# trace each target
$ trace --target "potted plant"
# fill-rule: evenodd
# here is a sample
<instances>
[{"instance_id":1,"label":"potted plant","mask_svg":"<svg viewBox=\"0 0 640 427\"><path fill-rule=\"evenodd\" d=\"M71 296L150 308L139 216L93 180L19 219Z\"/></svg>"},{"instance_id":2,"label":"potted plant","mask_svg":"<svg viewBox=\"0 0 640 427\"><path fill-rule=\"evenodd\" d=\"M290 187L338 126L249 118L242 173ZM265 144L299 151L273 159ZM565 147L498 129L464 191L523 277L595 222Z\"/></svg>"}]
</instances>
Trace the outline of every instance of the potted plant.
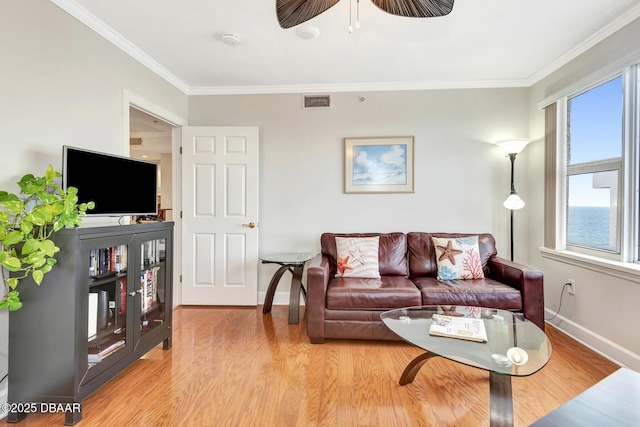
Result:
<instances>
[{"instance_id":1,"label":"potted plant","mask_svg":"<svg viewBox=\"0 0 640 427\"><path fill-rule=\"evenodd\" d=\"M19 195L0 190L0 262L5 290L4 298L0 303L0 309L19 310L22 306L17 288L22 278L30 276L39 287L45 275L56 263L55 254L60 250L50 238L52 234L61 229L80 226L87 210L94 208L94 202L78 203L77 190L74 186L63 190L53 181L62 175L49 165L43 177L36 177L31 174L24 175L18 183L20 190Z\"/></svg>"}]
</instances>

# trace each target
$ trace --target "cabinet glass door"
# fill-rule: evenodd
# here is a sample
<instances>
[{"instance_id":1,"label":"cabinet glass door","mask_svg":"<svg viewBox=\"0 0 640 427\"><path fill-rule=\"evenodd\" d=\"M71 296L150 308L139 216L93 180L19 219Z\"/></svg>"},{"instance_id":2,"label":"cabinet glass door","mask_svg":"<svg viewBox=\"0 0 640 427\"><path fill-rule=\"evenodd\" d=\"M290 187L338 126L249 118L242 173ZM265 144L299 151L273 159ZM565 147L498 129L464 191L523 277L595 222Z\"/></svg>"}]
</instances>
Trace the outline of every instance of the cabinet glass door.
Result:
<instances>
[{"instance_id":1,"label":"cabinet glass door","mask_svg":"<svg viewBox=\"0 0 640 427\"><path fill-rule=\"evenodd\" d=\"M165 258L166 252L166 238L143 241L140 246L141 256L139 291L140 295L140 309L139 328L141 337L162 325L165 321L166 309L165 303L166 281L165 279L167 270Z\"/></svg>"},{"instance_id":2,"label":"cabinet glass door","mask_svg":"<svg viewBox=\"0 0 640 427\"><path fill-rule=\"evenodd\" d=\"M88 251L88 259L89 263L87 267L89 291L88 296L87 331L88 364L89 368L110 364L105 362L116 353L125 347L127 340L126 336L127 290L128 252L129 246L119 245L99 247Z\"/></svg>"}]
</instances>

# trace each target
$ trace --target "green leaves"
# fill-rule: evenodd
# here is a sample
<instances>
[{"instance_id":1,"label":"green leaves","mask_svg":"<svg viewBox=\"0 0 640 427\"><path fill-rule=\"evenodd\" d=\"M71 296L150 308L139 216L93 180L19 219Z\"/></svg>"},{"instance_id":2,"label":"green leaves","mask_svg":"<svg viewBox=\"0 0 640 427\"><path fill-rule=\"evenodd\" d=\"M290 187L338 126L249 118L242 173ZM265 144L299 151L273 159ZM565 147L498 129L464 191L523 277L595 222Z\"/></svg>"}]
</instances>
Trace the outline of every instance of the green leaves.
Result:
<instances>
[{"instance_id":1,"label":"green leaves","mask_svg":"<svg viewBox=\"0 0 640 427\"><path fill-rule=\"evenodd\" d=\"M54 242L50 240L46 240L42 242L41 247L42 252L46 254L47 256L51 257L55 256L53 255L60 250L59 248L55 246Z\"/></svg>"},{"instance_id":2,"label":"green leaves","mask_svg":"<svg viewBox=\"0 0 640 427\"><path fill-rule=\"evenodd\" d=\"M9 193L5 191L0 191L0 205L6 209L11 213L16 214L20 212L24 209L24 205L21 199L17 195Z\"/></svg>"},{"instance_id":3,"label":"green leaves","mask_svg":"<svg viewBox=\"0 0 640 427\"><path fill-rule=\"evenodd\" d=\"M24 235L25 234L20 231L11 231L7 234L6 234L2 242L3 246L6 248L16 244L24 240Z\"/></svg>"},{"instance_id":4,"label":"green leaves","mask_svg":"<svg viewBox=\"0 0 640 427\"><path fill-rule=\"evenodd\" d=\"M4 259L0 264L4 267L11 272L16 272L20 270L22 266L22 263L20 259L12 256L9 256Z\"/></svg>"},{"instance_id":5,"label":"green leaves","mask_svg":"<svg viewBox=\"0 0 640 427\"><path fill-rule=\"evenodd\" d=\"M11 311L16 311L22 307L22 303L19 298L19 292L15 291L11 291L6 295L4 300L0 301L0 309L8 309Z\"/></svg>"},{"instance_id":6,"label":"green leaves","mask_svg":"<svg viewBox=\"0 0 640 427\"><path fill-rule=\"evenodd\" d=\"M58 178L62 176L60 173L55 171L52 165L49 165L46 170L45 173L45 179L48 181L53 181L54 178Z\"/></svg>"},{"instance_id":7,"label":"green leaves","mask_svg":"<svg viewBox=\"0 0 640 427\"><path fill-rule=\"evenodd\" d=\"M35 239L28 239L24 244L22 248L21 252L23 255L27 255L32 253L40 249L41 245L40 241L39 241Z\"/></svg>"},{"instance_id":8,"label":"green leaves","mask_svg":"<svg viewBox=\"0 0 640 427\"><path fill-rule=\"evenodd\" d=\"M41 270L34 270L32 273L32 277L34 281L37 285L40 285L43 279L44 275L43 271Z\"/></svg>"},{"instance_id":9,"label":"green leaves","mask_svg":"<svg viewBox=\"0 0 640 427\"><path fill-rule=\"evenodd\" d=\"M15 289L17 286L19 282L19 279L17 278L11 278L7 280L8 284L11 289Z\"/></svg>"},{"instance_id":10,"label":"green leaves","mask_svg":"<svg viewBox=\"0 0 640 427\"><path fill-rule=\"evenodd\" d=\"M37 285L41 284L45 276L56 263L55 254L60 250L50 238L51 234L64 228L73 228L82 224L82 218L86 216L86 211L94 208L94 202L78 204L78 190L71 186L65 191L56 184L55 180L63 176L49 164L43 177L36 177L31 174L24 175L17 184L20 188L20 196L0 190L0 265L11 274L7 277L3 269L3 279L6 294L0 305L0 309L18 310L22 305L16 289L21 279L30 276Z\"/></svg>"}]
</instances>

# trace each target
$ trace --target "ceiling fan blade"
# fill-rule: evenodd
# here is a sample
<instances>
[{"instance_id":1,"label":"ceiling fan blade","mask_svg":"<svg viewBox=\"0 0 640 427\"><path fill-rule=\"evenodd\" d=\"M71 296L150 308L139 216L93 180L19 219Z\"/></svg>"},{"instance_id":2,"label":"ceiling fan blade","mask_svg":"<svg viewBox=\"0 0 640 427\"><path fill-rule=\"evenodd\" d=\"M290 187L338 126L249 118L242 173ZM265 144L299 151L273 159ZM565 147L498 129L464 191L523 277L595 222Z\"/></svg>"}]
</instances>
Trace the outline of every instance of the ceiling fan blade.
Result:
<instances>
[{"instance_id":1,"label":"ceiling fan blade","mask_svg":"<svg viewBox=\"0 0 640 427\"><path fill-rule=\"evenodd\" d=\"M375 5L386 12L394 15L406 17L433 17L444 16L448 14L452 11L454 0L371 0Z\"/></svg>"},{"instance_id":2,"label":"ceiling fan blade","mask_svg":"<svg viewBox=\"0 0 640 427\"><path fill-rule=\"evenodd\" d=\"M290 28L311 19L327 10L336 4L340 0L276 0L276 10L279 23L282 28Z\"/></svg>"}]
</instances>

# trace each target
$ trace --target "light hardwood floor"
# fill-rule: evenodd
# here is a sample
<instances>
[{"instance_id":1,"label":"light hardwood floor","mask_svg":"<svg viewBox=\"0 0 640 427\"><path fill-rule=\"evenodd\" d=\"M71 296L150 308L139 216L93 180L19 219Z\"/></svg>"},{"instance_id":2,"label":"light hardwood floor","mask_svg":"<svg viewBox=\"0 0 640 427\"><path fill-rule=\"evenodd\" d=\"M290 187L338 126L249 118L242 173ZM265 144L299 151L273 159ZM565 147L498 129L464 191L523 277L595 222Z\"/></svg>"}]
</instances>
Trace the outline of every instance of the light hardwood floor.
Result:
<instances>
[{"instance_id":1,"label":"light hardwood floor","mask_svg":"<svg viewBox=\"0 0 640 427\"><path fill-rule=\"evenodd\" d=\"M435 426L489 426L489 373L438 358L432 359L419 372L414 382L400 387L398 380L406 364L423 351L403 342L329 341L324 344L310 345L303 320L299 325L287 325L287 307L277 305L269 315L263 315L259 308L223 308L181 307L174 312L173 348L165 352L159 346L84 401L82 426ZM617 366L572 340L552 327L546 328L553 347L551 361L533 376L513 379L515 426L527 426L616 370ZM32 414L15 426L42 426L63 425L64 414Z\"/></svg>"}]
</instances>

